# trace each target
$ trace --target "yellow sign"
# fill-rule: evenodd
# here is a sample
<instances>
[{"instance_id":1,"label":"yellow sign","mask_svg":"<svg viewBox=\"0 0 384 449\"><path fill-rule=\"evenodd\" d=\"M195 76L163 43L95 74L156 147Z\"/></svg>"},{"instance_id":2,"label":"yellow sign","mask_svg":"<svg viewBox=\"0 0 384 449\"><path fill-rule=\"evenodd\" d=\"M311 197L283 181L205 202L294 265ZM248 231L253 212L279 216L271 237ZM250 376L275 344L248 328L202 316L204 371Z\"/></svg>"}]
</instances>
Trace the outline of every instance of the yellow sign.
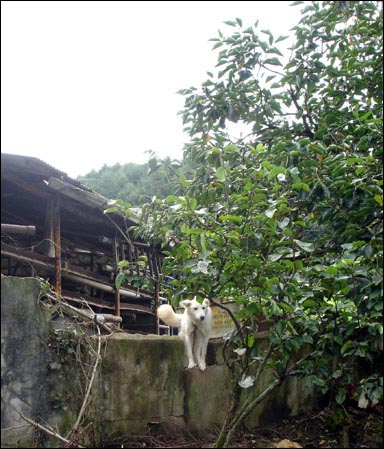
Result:
<instances>
[{"instance_id":1,"label":"yellow sign","mask_svg":"<svg viewBox=\"0 0 384 449\"><path fill-rule=\"evenodd\" d=\"M211 331L210 338L222 338L225 333L236 328L228 312L218 306L212 305L211 307L213 319L212 322L212 327ZM222 304L233 312L234 312L239 310L239 306L234 302L227 302L227 303Z\"/></svg>"}]
</instances>

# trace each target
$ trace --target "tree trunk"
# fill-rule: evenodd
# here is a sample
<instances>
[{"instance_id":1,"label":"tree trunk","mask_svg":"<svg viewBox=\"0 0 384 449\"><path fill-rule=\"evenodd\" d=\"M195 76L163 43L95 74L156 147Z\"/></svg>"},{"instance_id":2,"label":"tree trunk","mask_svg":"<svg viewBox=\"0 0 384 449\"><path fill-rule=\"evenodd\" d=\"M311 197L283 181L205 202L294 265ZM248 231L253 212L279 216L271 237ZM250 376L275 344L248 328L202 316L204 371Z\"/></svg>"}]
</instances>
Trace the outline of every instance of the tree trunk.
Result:
<instances>
[{"instance_id":1,"label":"tree trunk","mask_svg":"<svg viewBox=\"0 0 384 449\"><path fill-rule=\"evenodd\" d=\"M227 448L229 447L234 434L238 427L254 409L259 404L267 397L278 387L282 384L285 379L291 376L295 376L297 373L297 369L304 360L308 359L311 356L308 354L296 362L281 376L275 379L274 382L261 393L257 395L254 399L248 398L241 405L240 398L241 392L236 394L236 389L240 387L236 383L234 402L228 415L224 425L215 444L214 448ZM260 367L256 375L256 384L260 377L261 371L265 368L265 364L272 351L270 346L268 353ZM239 401L236 401L236 397L238 397Z\"/></svg>"}]
</instances>

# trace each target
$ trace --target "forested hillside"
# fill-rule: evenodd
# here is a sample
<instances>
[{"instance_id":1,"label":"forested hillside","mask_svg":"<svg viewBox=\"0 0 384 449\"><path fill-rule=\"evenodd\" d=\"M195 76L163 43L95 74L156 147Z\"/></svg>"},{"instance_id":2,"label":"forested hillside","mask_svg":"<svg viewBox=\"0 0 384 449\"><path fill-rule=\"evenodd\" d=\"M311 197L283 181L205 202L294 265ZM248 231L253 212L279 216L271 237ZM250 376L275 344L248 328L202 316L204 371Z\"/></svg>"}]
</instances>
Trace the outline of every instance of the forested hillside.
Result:
<instances>
[{"instance_id":1,"label":"forested hillside","mask_svg":"<svg viewBox=\"0 0 384 449\"><path fill-rule=\"evenodd\" d=\"M150 159L147 163L143 164L128 163L126 164L116 164L112 166L104 165L99 171L93 170L85 176L80 176L77 178L80 182L106 197L110 199L120 199L129 203L134 206L142 204L149 201L154 195L158 198L163 199L169 195L175 193L175 182L170 180L164 167L166 166L172 170L175 174L187 169L179 163L168 158L160 163L154 159Z\"/></svg>"}]
</instances>

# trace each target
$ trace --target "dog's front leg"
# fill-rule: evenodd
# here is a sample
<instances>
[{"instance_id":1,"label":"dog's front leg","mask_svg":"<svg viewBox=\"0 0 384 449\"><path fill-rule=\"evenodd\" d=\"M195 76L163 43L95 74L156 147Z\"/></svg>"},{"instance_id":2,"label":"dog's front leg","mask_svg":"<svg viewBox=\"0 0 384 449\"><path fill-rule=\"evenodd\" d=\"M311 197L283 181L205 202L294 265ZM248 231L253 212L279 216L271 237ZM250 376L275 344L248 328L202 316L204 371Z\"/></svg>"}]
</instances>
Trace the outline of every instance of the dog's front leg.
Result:
<instances>
[{"instance_id":1,"label":"dog's front leg","mask_svg":"<svg viewBox=\"0 0 384 449\"><path fill-rule=\"evenodd\" d=\"M199 367L201 371L205 371L206 367L206 360L205 362L207 349L208 339L201 333L199 333L196 337L196 349L195 353L197 358L198 364Z\"/></svg>"},{"instance_id":2,"label":"dog's front leg","mask_svg":"<svg viewBox=\"0 0 384 449\"><path fill-rule=\"evenodd\" d=\"M188 360L188 369L194 368L196 365L196 364L193 357L193 337L194 333L193 332L191 333L186 333L185 338L185 343Z\"/></svg>"},{"instance_id":3,"label":"dog's front leg","mask_svg":"<svg viewBox=\"0 0 384 449\"><path fill-rule=\"evenodd\" d=\"M201 356L199 366L202 371L204 371L206 368L206 357L208 342L209 338L204 335L202 335L200 336L201 344L201 350L200 352Z\"/></svg>"}]
</instances>

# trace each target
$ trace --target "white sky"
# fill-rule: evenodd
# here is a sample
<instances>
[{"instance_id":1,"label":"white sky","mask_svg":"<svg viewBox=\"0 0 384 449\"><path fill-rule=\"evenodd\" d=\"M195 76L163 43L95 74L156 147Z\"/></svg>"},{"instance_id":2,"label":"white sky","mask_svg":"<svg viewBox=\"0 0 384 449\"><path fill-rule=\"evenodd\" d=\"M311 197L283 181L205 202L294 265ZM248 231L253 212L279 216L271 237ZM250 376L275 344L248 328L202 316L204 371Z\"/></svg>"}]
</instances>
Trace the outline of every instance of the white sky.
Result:
<instances>
[{"instance_id":1,"label":"white sky","mask_svg":"<svg viewBox=\"0 0 384 449\"><path fill-rule=\"evenodd\" d=\"M1 1L1 152L37 157L73 177L86 174L93 169L99 170L103 165L132 162L143 163L149 159L146 150L152 150L160 157L182 158L183 144L189 140L183 133L181 117L176 113L183 108L183 97L175 93L180 89L199 85L208 78L205 72L214 70L217 55L208 39L217 36L218 28L226 34L233 30L222 22L240 17L246 27L259 20L259 29L269 29L275 37L288 34L290 29L298 23L301 6L290 7L290 1L21 1Z\"/></svg>"}]
</instances>

